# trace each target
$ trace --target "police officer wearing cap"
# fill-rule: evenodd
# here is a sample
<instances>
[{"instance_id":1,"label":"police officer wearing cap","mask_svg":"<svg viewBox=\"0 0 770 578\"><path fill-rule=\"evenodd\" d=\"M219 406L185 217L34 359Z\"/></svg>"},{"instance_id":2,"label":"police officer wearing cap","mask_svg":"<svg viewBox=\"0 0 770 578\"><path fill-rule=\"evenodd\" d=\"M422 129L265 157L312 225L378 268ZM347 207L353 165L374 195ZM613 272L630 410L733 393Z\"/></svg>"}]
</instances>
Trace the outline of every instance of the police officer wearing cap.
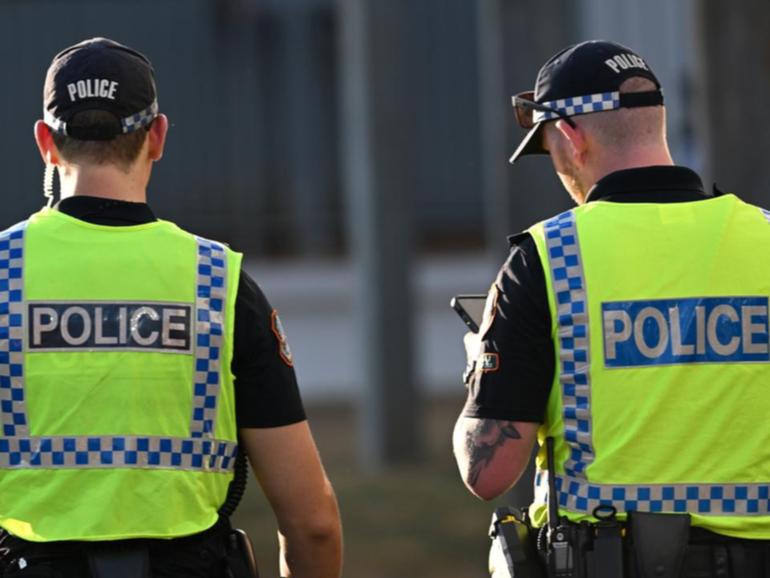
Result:
<instances>
[{"instance_id":1,"label":"police officer wearing cap","mask_svg":"<svg viewBox=\"0 0 770 578\"><path fill-rule=\"evenodd\" d=\"M108 39L95 38L65 49L52 60L44 86L44 119L35 125L35 138L46 166L58 168L62 200L0 234L0 507L0 567L2 576L44 577L231 577L255 574L233 550L249 546L235 542L227 517L238 497L232 495L237 456L246 454L275 514L279 530L282 576L337 578L340 573L341 546L339 516L333 492L320 462L300 399L290 351L278 317L255 282L241 268L241 255L219 242L196 236L156 217L145 200L153 163L161 159L169 120L159 112L152 66L143 54Z\"/></svg>"},{"instance_id":2,"label":"police officer wearing cap","mask_svg":"<svg viewBox=\"0 0 770 578\"><path fill-rule=\"evenodd\" d=\"M454 451L467 488L484 500L500 496L518 480L538 440L535 500L529 509L529 523L541 532L540 553L550 576L610 576L765 577L770 571L770 431L765 414L770 403L770 347L768 337L770 270L759 257L770 244L770 214L729 194L705 192L697 174L672 162L665 136L665 110L659 83L646 61L627 47L605 41L589 41L561 50L540 69L534 91L512 99L519 124L529 131L510 161L529 154L549 154L562 183L578 206L510 237L511 251L488 295L480 333L465 336L471 369L467 374L468 398L454 431ZM624 558L599 552L611 528Z\"/></svg>"}]
</instances>

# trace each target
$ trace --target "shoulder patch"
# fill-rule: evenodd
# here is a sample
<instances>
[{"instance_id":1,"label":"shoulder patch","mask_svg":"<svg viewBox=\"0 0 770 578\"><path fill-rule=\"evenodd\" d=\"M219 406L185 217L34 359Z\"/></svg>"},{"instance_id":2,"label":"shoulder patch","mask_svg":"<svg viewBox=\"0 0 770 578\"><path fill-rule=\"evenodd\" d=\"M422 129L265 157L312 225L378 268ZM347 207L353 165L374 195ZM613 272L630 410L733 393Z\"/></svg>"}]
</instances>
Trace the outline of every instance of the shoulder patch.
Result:
<instances>
[{"instance_id":1,"label":"shoulder patch","mask_svg":"<svg viewBox=\"0 0 770 578\"><path fill-rule=\"evenodd\" d=\"M478 364L480 369L483 373L490 372L498 371L499 367L499 354L495 352L488 352L482 354L479 359L479 363Z\"/></svg>"},{"instance_id":2,"label":"shoulder patch","mask_svg":"<svg viewBox=\"0 0 770 578\"><path fill-rule=\"evenodd\" d=\"M282 359L289 367L293 367L294 363L293 356L290 349L287 338L278 314L278 311L274 309L271 315L271 329L277 339L279 347L279 353Z\"/></svg>"}]
</instances>

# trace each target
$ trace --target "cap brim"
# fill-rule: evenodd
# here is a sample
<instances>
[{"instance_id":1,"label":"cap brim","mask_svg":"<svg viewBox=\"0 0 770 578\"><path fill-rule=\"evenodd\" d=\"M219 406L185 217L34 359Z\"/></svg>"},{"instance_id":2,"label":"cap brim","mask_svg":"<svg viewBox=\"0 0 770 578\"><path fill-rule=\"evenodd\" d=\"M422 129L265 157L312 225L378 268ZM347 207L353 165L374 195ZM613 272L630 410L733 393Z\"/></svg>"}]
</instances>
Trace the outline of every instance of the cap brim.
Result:
<instances>
[{"instance_id":1,"label":"cap brim","mask_svg":"<svg viewBox=\"0 0 770 578\"><path fill-rule=\"evenodd\" d=\"M521 142L516 150L508 161L512 164L522 155L541 154L548 154L548 151L543 148L541 130L543 122L539 122L530 130Z\"/></svg>"}]
</instances>

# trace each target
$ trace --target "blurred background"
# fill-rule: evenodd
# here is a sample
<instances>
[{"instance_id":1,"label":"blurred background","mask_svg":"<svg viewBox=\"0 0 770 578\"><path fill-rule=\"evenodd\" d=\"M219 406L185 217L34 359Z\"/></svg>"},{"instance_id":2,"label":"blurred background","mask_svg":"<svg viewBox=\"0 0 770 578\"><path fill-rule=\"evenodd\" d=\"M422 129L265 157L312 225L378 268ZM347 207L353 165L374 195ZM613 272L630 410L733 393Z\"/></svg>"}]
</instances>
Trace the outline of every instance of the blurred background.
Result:
<instances>
[{"instance_id":1,"label":"blurred background","mask_svg":"<svg viewBox=\"0 0 770 578\"><path fill-rule=\"evenodd\" d=\"M486 291L507 252L506 236L571 205L546 158L527 158L512 168L506 161L522 135L514 125L509 96L532 87L539 65L567 44L599 37L627 44L643 55L662 81L667 102L669 139L675 159L747 200L768 206L770 177L763 169L770 142L770 5L759 0L726 3L713 0L117 0L0 0L0 163L4 225L19 221L42 205L42 166L32 138L32 123L40 117L44 72L56 51L90 36L107 36L145 52L155 64L161 108L172 121L165 159L156 167L149 198L156 213L198 233L228 242L246 255L246 267L279 310L291 344L312 427L340 501L346 536L346 576L360 578L485 576L488 524L494 506L471 498L458 479L451 453L451 429L464 401L462 324L447 305L455 293ZM277 577L275 524L254 482L236 518L253 536L264 577ZM527 503L531 481L527 478L501 502Z\"/></svg>"}]
</instances>

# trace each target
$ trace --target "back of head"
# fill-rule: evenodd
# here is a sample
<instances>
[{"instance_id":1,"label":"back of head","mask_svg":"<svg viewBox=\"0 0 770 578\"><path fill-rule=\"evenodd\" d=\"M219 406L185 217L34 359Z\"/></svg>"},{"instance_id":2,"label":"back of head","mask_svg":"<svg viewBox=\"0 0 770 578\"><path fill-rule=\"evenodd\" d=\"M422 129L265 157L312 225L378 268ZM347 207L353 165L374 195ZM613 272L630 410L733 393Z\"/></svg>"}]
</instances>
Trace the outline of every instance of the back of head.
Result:
<instances>
[{"instance_id":1,"label":"back of head","mask_svg":"<svg viewBox=\"0 0 770 578\"><path fill-rule=\"evenodd\" d=\"M544 126L564 118L571 123L573 118L580 118L579 125L596 126L607 141L626 142L623 129L613 130L613 126L638 125L641 129L646 119L657 127L663 111L663 98L658 79L644 59L628 47L605 40L592 40L570 46L553 55L541 68L536 79L535 90L514 96L514 104L520 124L529 131L510 160L512 163L523 155L547 153L542 140ZM641 134L646 135L652 130L644 127Z\"/></svg>"},{"instance_id":2,"label":"back of head","mask_svg":"<svg viewBox=\"0 0 770 578\"><path fill-rule=\"evenodd\" d=\"M665 108L661 106L654 107L624 108L584 115L580 120L580 125L595 141L596 145L615 154L621 154L635 150L666 146ZM630 77L619 86L620 94L644 93L656 90L655 84L649 79L642 77Z\"/></svg>"},{"instance_id":3,"label":"back of head","mask_svg":"<svg viewBox=\"0 0 770 578\"><path fill-rule=\"evenodd\" d=\"M147 130L158 114L158 102L152 65L143 54L106 38L94 38L65 49L55 56L47 72L44 91L44 121L51 130L57 148L63 160L73 164L115 165L127 171L137 159L147 137Z\"/></svg>"}]
</instances>

